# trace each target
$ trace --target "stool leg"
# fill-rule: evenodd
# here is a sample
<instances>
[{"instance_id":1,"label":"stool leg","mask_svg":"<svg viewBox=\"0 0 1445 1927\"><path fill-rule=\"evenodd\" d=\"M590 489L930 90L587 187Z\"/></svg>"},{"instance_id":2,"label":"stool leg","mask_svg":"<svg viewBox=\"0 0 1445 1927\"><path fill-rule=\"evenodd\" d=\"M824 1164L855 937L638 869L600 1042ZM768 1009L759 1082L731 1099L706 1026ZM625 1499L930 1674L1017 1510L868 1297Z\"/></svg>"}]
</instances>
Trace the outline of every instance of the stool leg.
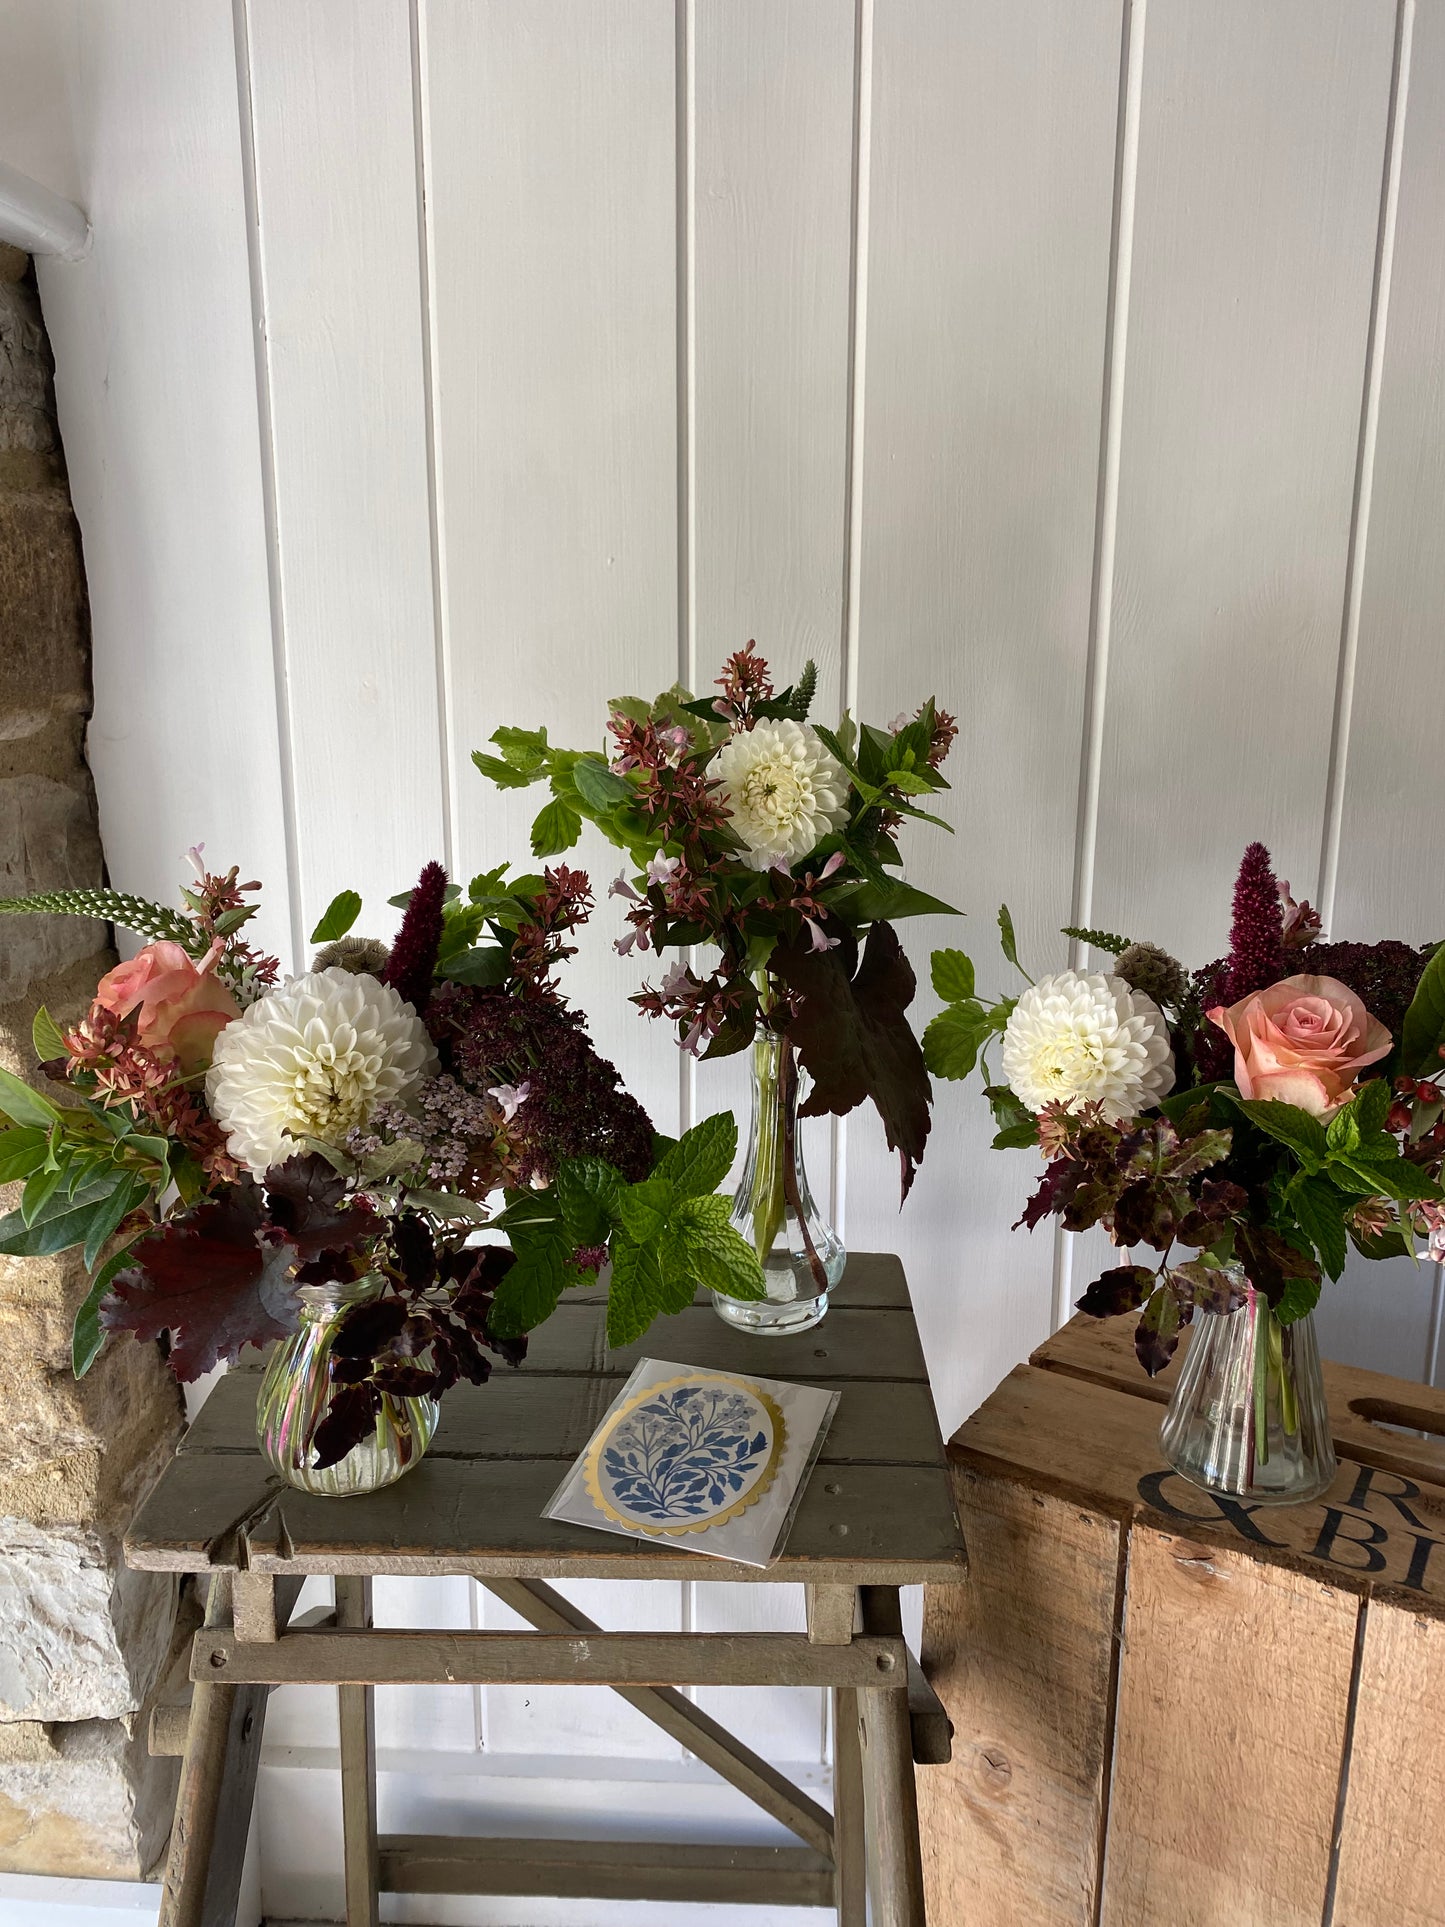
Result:
<instances>
[{"instance_id":1,"label":"stool leg","mask_svg":"<svg viewBox=\"0 0 1445 1927\"><path fill-rule=\"evenodd\" d=\"M378 1927L374 1690L368 1685L339 1685L338 1690L346 1909L347 1927ZM338 1629L366 1628L371 1622L371 1580L358 1577L338 1577L334 1580Z\"/></svg>"},{"instance_id":2,"label":"stool leg","mask_svg":"<svg viewBox=\"0 0 1445 1927\"><path fill-rule=\"evenodd\" d=\"M876 1876L876 1927L927 1927L906 1677L895 1687L860 1691L863 1777L866 1787L872 1857ZM862 1587L861 1591L863 1627L868 1634L901 1636L901 1618L897 1588Z\"/></svg>"},{"instance_id":3,"label":"stool leg","mask_svg":"<svg viewBox=\"0 0 1445 1927\"><path fill-rule=\"evenodd\" d=\"M834 1827L835 1897L839 1927L866 1927L866 1842L858 1699L855 1689L832 1689L834 1745Z\"/></svg>"},{"instance_id":4,"label":"stool leg","mask_svg":"<svg viewBox=\"0 0 1445 1927\"><path fill-rule=\"evenodd\" d=\"M200 1927L206 1895L207 1876L216 1833L236 1688L203 1681L194 1685L157 1927ZM231 1572L217 1572L211 1577L204 1622L207 1628L227 1626L231 1616Z\"/></svg>"}]
</instances>

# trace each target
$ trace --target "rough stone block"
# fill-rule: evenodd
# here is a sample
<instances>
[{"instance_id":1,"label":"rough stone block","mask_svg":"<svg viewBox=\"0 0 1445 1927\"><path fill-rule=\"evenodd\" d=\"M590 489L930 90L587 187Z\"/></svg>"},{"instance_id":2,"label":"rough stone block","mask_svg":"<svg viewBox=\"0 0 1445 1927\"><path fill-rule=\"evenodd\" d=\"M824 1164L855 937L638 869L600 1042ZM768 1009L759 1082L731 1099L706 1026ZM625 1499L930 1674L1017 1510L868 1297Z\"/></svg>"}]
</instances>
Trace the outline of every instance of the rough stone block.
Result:
<instances>
[{"instance_id":1,"label":"rough stone block","mask_svg":"<svg viewBox=\"0 0 1445 1927\"><path fill-rule=\"evenodd\" d=\"M84 1294L89 1281L76 1253L65 1253L53 1262L60 1275L55 1302L39 1304L8 1302L0 1295L0 1447L0 1482L37 1471L47 1463L80 1453L102 1451L127 1437L135 1413L149 1409L160 1412L178 1408L178 1392L156 1345L123 1338L109 1343L83 1379L74 1378L71 1360L72 1307Z\"/></svg>"},{"instance_id":2,"label":"rough stone block","mask_svg":"<svg viewBox=\"0 0 1445 1927\"><path fill-rule=\"evenodd\" d=\"M88 607L78 525L63 489L0 490L0 738L23 737L40 729L57 713L87 713L90 708Z\"/></svg>"},{"instance_id":3,"label":"rough stone block","mask_svg":"<svg viewBox=\"0 0 1445 1927\"><path fill-rule=\"evenodd\" d=\"M95 1720L63 1725L0 1726L0 1867L11 1872L125 1880L145 1879L155 1872L164 1854L174 1810L179 1771L177 1759L151 1759L146 1748L144 1715L115 1720Z\"/></svg>"},{"instance_id":4,"label":"rough stone block","mask_svg":"<svg viewBox=\"0 0 1445 1927\"><path fill-rule=\"evenodd\" d=\"M58 464L59 447L55 421L51 361L33 277L8 281L0 275L0 457L16 451L47 458L48 469Z\"/></svg>"},{"instance_id":5,"label":"rough stone block","mask_svg":"<svg viewBox=\"0 0 1445 1927\"><path fill-rule=\"evenodd\" d=\"M75 787L44 777L27 774L0 780L0 897L14 897L41 891L96 886L101 880L101 853L88 786ZM8 916L0 927L0 1006L20 999L33 984L56 974L102 948L107 940L105 925L84 917Z\"/></svg>"},{"instance_id":6,"label":"rough stone block","mask_svg":"<svg viewBox=\"0 0 1445 1927\"><path fill-rule=\"evenodd\" d=\"M124 1565L120 1541L141 1498L166 1464L181 1430L180 1393L172 1386L117 1413L104 1448L82 1450L39 1464L0 1482L0 1721L114 1718L140 1707L165 1659L175 1615L175 1583L165 1575L129 1572Z\"/></svg>"},{"instance_id":7,"label":"rough stone block","mask_svg":"<svg viewBox=\"0 0 1445 1927\"><path fill-rule=\"evenodd\" d=\"M55 1090L38 1070L32 1046L32 1025L37 1010L43 1004L62 1029L77 1020L89 1007L99 980L116 962L115 952L107 948L90 950L58 974L32 982L23 996L0 1006L0 1066L53 1094ZM0 920L0 954L23 919L17 916L11 921ZM70 919L76 926L104 935L105 926L88 919ZM7 1296L0 1273L0 1298ZM64 919L40 919L49 923L59 924Z\"/></svg>"}]
</instances>

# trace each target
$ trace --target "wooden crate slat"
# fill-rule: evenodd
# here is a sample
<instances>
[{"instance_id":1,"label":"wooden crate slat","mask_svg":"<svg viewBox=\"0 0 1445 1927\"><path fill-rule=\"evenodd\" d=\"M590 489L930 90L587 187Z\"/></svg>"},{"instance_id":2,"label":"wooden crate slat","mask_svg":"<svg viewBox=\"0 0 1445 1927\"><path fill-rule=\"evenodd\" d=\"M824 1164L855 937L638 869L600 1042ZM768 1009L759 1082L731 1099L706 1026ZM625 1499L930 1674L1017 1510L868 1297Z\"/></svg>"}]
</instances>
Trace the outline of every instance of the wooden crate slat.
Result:
<instances>
[{"instance_id":1,"label":"wooden crate slat","mask_svg":"<svg viewBox=\"0 0 1445 1927\"><path fill-rule=\"evenodd\" d=\"M1358 1599L1287 1567L1262 1563L1246 1553L1195 1545L1173 1534L1137 1526L1132 1534L1121 1658L1101 1927L1137 1927L1140 1921L1228 1920L1232 1927L1321 1927L1355 1648Z\"/></svg>"},{"instance_id":2,"label":"wooden crate slat","mask_svg":"<svg viewBox=\"0 0 1445 1927\"><path fill-rule=\"evenodd\" d=\"M930 1919L953 1920L963 1879L979 1923L1011 1923L1026 1904L1029 1927L1093 1927L1112 1732L1112 1641L1120 1579L1121 1521L1025 1485L959 1465L957 1495L968 1524L970 1579L966 1586L933 1588L926 1592L922 1659L955 1723L952 1763L919 1770L918 1793Z\"/></svg>"},{"instance_id":3,"label":"wooden crate slat","mask_svg":"<svg viewBox=\"0 0 1445 1927\"><path fill-rule=\"evenodd\" d=\"M1125 1395L1095 1380L1020 1366L957 1434L953 1450L966 1462L1032 1477L1044 1488L1094 1501L1116 1510L1150 1508L1188 1534L1253 1544L1277 1559L1293 1559L1334 1584L1407 1585L1420 1592L1422 1605L1445 1611L1445 1488L1424 1485L1387 1470L1342 1459L1336 1479L1322 1498L1301 1506L1250 1508L1201 1492L1168 1468L1158 1445L1158 1403Z\"/></svg>"},{"instance_id":4,"label":"wooden crate slat","mask_svg":"<svg viewBox=\"0 0 1445 1927\"><path fill-rule=\"evenodd\" d=\"M1359 1673L1351 1760L1344 1808L1333 1919L1341 1927L1379 1921L1393 1927L1438 1927L1445 1904L1445 1869L1442 1865L1442 1822L1445 1818L1445 1755L1441 1742L1441 1711L1445 1704L1445 1622L1378 1597L1367 1608Z\"/></svg>"}]
</instances>

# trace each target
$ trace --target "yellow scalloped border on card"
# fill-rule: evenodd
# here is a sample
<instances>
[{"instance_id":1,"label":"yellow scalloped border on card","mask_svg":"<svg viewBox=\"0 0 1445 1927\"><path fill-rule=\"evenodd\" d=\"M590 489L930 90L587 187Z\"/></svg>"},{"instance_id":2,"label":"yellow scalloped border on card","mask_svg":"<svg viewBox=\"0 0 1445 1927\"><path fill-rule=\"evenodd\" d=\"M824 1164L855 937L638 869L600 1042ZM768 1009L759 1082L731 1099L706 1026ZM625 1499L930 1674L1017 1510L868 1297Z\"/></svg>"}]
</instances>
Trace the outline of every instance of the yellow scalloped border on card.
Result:
<instances>
[{"instance_id":1,"label":"yellow scalloped border on card","mask_svg":"<svg viewBox=\"0 0 1445 1927\"><path fill-rule=\"evenodd\" d=\"M583 1468L585 1489L594 1505L606 1518L630 1530L654 1537L675 1537L708 1530L737 1517L764 1496L774 1481L786 1442L787 1425L778 1403L755 1383L742 1377L711 1371L697 1371L655 1383L638 1392L616 1411L588 1448ZM773 1428L773 1442L769 1457L753 1486L729 1507L705 1520L671 1525L649 1525L618 1510L602 1492L599 1469L601 1457L609 1439L626 1417L664 1392L690 1385L729 1385L746 1392L766 1410Z\"/></svg>"}]
</instances>

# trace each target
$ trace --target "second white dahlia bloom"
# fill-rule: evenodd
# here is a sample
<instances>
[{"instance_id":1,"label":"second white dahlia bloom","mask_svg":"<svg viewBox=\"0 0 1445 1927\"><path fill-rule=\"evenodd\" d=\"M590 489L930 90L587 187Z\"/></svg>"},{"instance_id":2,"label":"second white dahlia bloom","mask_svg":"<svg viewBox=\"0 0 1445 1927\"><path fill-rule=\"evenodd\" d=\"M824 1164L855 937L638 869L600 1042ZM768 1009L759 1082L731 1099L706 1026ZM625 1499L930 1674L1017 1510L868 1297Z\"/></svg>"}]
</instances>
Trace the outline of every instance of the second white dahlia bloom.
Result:
<instances>
[{"instance_id":1,"label":"second white dahlia bloom","mask_svg":"<svg viewBox=\"0 0 1445 1927\"><path fill-rule=\"evenodd\" d=\"M1037 1113L1053 1102L1072 1110L1089 1101L1101 1103L1106 1120L1118 1123L1168 1094L1175 1080L1166 1019L1154 1001L1117 978L1066 971L1043 979L1023 993L1005 1028L1001 1052L1004 1077L1022 1102Z\"/></svg>"},{"instance_id":2,"label":"second white dahlia bloom","mask_svg":"<svg viewBox=\"0 0 1445 1927\"><path fill-rule=\"evenodd\" d=\"M336 1145L352 1127L364 1124L378 1103L404 1101L421 1079L437 1071L437 1052L413 1007L375 977L335 966L298 977L271 991L218 1034L206 1083L206 1098L233 1155L259 1179L268 1167L299 1153L305 1136Z\"/></svg>"},{"instance_id":3,"label":"second white dahlia bloom","mask_svg":"<svg viewBox=\"0 0 1445 1927\"><path fill-rule=\"evenodd\" d=\"M709 774L722 785L723 800L731 813L730 825L748 848L743 861L757 870L767 870L779 857L791 865L812 851L824 836L846 821L848 780L844 771L812 728L794 720L758 721L751 730L736 733L716 752L709 765Z\"/></svg>"}]
</instances>

